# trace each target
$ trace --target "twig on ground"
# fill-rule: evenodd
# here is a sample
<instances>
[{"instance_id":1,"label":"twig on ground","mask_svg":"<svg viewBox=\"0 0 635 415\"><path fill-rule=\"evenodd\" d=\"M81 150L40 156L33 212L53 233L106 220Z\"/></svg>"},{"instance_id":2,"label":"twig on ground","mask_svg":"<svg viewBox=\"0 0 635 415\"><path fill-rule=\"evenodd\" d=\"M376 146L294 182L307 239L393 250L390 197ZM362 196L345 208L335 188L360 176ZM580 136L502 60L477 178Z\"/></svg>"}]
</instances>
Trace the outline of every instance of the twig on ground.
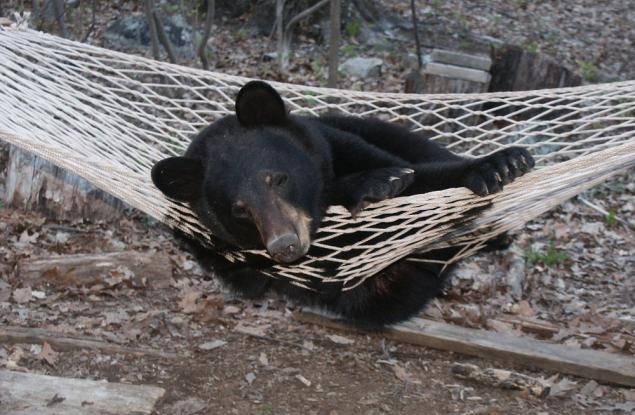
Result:
<instances>
[{"instance_id":1,"label":"twig on ground","mask_svg":"<svg viewBox=\"0 0 635 415\"><path fill-rule=\"evenodd\" d=\"M610 213L601 207L595 204L594 204L580 195L579 194L578 198L582 203L593 209L606 216L610 216ZM623 224L624 225L629 229L631 225L625 220L621 218L614 215L615 220Z\"/></svg>"},{"instance_id":2,"label":"twig on ground","mask_svg":"<svg viewBox=\"0 0 635 415\"><path fill-rule=\"evenodd\" d=\"M549 392L549 388L544 380L508 370L492 368L482 369L475 365L471 364L454 363L451 367L452 374L460 379L468 379L490 386L498 387L503 389L520 390L525 390L537 397L545 397Z\"/></svg>"}]
</instances>

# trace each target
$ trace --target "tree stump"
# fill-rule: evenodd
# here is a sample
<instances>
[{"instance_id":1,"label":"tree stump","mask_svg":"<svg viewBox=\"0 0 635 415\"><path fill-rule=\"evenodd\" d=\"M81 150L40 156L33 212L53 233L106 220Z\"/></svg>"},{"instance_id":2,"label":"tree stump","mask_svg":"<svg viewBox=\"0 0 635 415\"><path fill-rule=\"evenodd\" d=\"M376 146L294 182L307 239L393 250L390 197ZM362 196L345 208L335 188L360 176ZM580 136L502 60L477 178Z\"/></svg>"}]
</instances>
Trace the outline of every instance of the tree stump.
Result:
<instances>
[{"instance_id":1,"label":"tree stump","mask_svg":"<svg viewBox=\"0 0 635 415\"><path fill-rule=\"evenodd\" d=\"M72 220L82 218L92 221L112 221L121 218L125 204L120 200L97 188L84 179L65 170L41 158L14 146L9 146L8 159L4 162L6 166L6 176L4 182L4 201L6 206L25 211L39 211L51 219L62 220ZM0 155L0 164L3 159Z\"/></svg>"},{"instance_id":2,"label":"tree stump","mask_svg":"<svg viewBox=\"0 0 635 415\"><path fill-rule=\"evenodd\" d=\"M546 55L525 50L518 46L506 45L495 50L493 65L491 69L492 78L489 90L493 92L502 91L517 91L577 86L582 83L581 77L552 58Z\"/></svg>"}]
</instances>

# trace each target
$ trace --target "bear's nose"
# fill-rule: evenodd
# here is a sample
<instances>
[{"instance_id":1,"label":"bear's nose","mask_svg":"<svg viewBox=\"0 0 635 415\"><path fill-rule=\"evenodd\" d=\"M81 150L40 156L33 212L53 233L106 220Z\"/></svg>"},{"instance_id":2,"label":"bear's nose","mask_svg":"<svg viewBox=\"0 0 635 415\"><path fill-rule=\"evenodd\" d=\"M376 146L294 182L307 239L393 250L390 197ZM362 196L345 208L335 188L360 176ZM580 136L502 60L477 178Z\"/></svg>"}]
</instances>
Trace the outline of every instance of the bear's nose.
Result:
<instances>
[{"instance_id":1,"label":"bear's nose","mask_svg":"<svg viewBox=\"0 0 635 415\"><path fill-rule=\"evenodd\" d=\"M297 235L292 233L286 233L272 240L267 243L267 250L276 262L287 263L295 261L304 254L300 248L301 244Z\"/></svg>"}]
</instances>

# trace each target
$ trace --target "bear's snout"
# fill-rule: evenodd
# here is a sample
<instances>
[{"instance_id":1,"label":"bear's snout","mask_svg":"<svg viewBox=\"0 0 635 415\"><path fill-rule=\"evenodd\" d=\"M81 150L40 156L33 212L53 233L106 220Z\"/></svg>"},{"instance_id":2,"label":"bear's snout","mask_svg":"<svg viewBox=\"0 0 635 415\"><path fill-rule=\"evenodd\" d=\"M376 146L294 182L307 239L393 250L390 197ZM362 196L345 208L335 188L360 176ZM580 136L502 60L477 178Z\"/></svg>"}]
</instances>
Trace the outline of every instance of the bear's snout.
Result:
<instances>
[{"instance_id":1,"label":"bear's snout","mask_svg":"<svg viewBox=\"0 0 635 415\"><path fill-rule=\"evenodd\" d=\"M285 263L290 263L302 257L305 253L300 240L296 234L290 233L286 233L268 242L266 248L269 253L276 262Z\"/></svg>"}]
</instances>

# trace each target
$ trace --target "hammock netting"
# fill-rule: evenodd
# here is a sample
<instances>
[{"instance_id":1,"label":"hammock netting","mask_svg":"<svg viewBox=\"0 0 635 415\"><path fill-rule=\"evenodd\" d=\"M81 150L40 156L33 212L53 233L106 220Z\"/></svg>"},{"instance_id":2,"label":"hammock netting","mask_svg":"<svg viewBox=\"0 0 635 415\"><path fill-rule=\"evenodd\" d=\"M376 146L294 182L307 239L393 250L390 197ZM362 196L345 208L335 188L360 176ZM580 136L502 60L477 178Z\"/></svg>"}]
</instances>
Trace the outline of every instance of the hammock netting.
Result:
<instances>
[{"instance_id":1,"label":"hammock netting","mask_svg":"<svg viewBox=\"0 0 635 415\"><path fill-rule=\"evenodd\" d=\"M392 199L372 205L353 219L343 207L331 206L312 244L320 253L318 257L310 253L297 264L272 266L266 273L274 277L285 277L302 286L310 278L344 282L349 289L399 259L450 245L465 247L453 260L472 254L489 238L519 226L621 170L635 166L635 81L570 88L500 93L430 95L377 93L330 89L271 82L294 113L318 115L327 111L382 119L406 125L447 146L455 152L478 157L511 145L527 147L537 161L536 169L507 186L501 193L481 198L462 188ZM152 184L149 173L153 164L164 157L182 154L197 130L233 111L235 94L248 79L133 56L32 31L0 28L0 138L77 174L143 212L208 243L214 243L187 206L168 200ZM268 255L264 250L227 253L229 260L244 261L251 255ZM467 212L479 206L488 206L474 220L462 221Z\"/></svg>"}]
</instances>

